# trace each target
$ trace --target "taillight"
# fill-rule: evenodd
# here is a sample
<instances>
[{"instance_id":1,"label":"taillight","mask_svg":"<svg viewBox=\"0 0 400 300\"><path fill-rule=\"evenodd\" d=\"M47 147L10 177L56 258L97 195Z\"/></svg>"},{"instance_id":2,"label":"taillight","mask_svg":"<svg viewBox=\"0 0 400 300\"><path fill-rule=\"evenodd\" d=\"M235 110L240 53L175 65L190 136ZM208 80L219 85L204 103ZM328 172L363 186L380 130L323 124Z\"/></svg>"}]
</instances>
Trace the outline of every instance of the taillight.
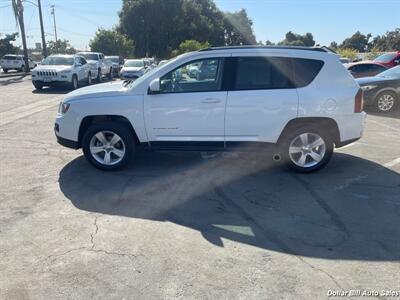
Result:
<instances>
[{"instance_id":1,"label":"taillight","mask_svg":"<svg viewBox=\"0 0 400 300\"><path fill-rule=\"evenodd\" d=\"M359 89L355 97L355 104L354 111L355 113L359 113L363 111L363 93L362 89Z\"/></svg>"}]
</instances>

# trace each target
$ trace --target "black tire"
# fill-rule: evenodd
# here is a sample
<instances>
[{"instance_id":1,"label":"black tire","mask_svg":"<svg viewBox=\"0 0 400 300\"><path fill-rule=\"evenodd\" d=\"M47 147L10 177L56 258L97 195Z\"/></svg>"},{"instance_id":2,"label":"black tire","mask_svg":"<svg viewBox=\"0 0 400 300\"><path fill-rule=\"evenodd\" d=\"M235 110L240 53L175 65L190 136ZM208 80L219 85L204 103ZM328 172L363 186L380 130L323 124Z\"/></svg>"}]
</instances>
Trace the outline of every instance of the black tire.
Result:
<instances>
[{"instance_id":1,"label":"black tire","mask_svg":"<svg viewBox=\"0 0 400 300\"><path fill-rule=\"evenodd\" d=\"M22 67L21 65L21 68L16 71L20 72L24 72L25 68L24 64Z\"/></svg>"},{"instance_id":2,"label":"black tire","mask_svg":"<svg viewBox=\"0 0 400 300\"><path fill-rule=\"evenodd\" d=\"M8 69L3 69L4 74L5 73L8 73Z\"/></svg>"},{"instance_id":3,"label":"black tire","mask_svg":"<svg viewBox=\"0 0 400 300\"><path fill-rule=\"evenodd\" d=\"M111 80L113 79L113 70L114 69L110 68L110 71L108 75L108 79Z\"/></svg>"},{"instance_id":4,"label":"black tire","mask_svg":"<svg viewBox=\"0 0 400 300\"><path fill-rule=\"evenodd\" d=\"M33 84L36 90L42 90L43 86L43 85L35 83Z\"/></svg>"},{"instance_id":5,"label":"black tire","mask_svg":"<svg viewBox=\"0 0 400 300\"><path fill-rule=\"evenodd\" d=\"M71 89L74 90L78 88L79 86L77 75L74 74L72 77L71 84Z\"/></svg>"},{"instance_id":6,"label":"black tire","mask_svg":"<svg viewBox=\"0 0 400 300\"><path fill-rule=\"evenodd\" d=\"M316 128L316 126L305 126L291 131L285 134L282 141L280 145L280 152L284 163L293 170L302 173L310 173L318 170L324 167L330 160L332 156L334 149L334 143L332 139L326 132ZM312 149L319 149L315 152L319 151L323 152L322 158L319 162L314 165L306 166L301 166L295 163L290 154L289 149L292 143L295 142L295 139L306 132L311 137L315 136L319 136L323 140L324 144L325 151L322 151L322 148L316 147ZM311 160L310 149L306 149L305 152L299 152L301 156L304 155L306 156L307 160ZM312 142L310 140L310 145Z\"/></svg>"},{"instance_id":7,"label":"black tire","mask_svg":"<svg viewBox=\"0 0 400 300\"><path fill-rule=\"evenodd\" d=\"M100 123L94 124L88 128L83 137L82 142L82 148L86 159L95 167L99 169L107 171L111 171L120 169L129 163L135 152L135 138L127 127L123 124L116 122L104 122ZM123 158L118 162L114 164L110 165L106 165L101 163L95 159L90 150L90 144L92 139L95 135L101 131L105 131L115 133L121 138L125 147L125 153Z\"/></svg>"},{"instance_id":8,"label":"black tire","mask_svg":"<svg viewBox=\"0 0 400 300\"><path fill-rule=\"evenodd\" d=\"M388 113L393 111L398 107L399 101L398 97L395 92L389 91L382 91L384 92L380 92L376 97L374 105L374 109L378 112L383 113ZM382 97L389 97L389 99L391 98L393 102L392 106L387 106L386 105L387 109L383 109L385 106L380 103Z\"/></svg>"},{"instance_id":9,"label":"black tire","mask_svg":"<svg viewBox=\"0 0 400 300\"><path fill-rule=\"evenodd\" d=\"M98 72L96 80L99 84L102 80L101 69L98 69Z\"/></svg>"},{"instance_id":10,"label":"black tire","mask_svg":"<svg viewBox=\"0 0 400 300\"><path fill-rule=\"evenodd\" d=\"M92 84L92 79L90 71L88 74L87 83L88 86Z\"/></svg>"}]
</instances>

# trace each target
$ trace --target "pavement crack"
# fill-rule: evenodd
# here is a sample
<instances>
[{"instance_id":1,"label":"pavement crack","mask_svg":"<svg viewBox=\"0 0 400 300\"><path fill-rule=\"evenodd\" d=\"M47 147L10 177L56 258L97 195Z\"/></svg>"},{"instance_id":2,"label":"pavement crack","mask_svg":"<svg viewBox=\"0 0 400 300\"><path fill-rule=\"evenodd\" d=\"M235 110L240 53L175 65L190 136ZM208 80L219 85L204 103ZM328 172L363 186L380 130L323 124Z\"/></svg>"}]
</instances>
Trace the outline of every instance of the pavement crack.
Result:
<instances>
[{"instance_id":1,"label":"pavement crack","mask_svg":"<svg viewBox=\"0 0 400 300\"><path fill-rule=\"evenodd\" d=\"M98 217L96 215L94 221L93 226L94 224L95 228L94 232L90 234L91 240L91 249L93 250L95 246L94 240L96 235L97 235L99 228L97 224Z\"/></svg>"}]
</instances>

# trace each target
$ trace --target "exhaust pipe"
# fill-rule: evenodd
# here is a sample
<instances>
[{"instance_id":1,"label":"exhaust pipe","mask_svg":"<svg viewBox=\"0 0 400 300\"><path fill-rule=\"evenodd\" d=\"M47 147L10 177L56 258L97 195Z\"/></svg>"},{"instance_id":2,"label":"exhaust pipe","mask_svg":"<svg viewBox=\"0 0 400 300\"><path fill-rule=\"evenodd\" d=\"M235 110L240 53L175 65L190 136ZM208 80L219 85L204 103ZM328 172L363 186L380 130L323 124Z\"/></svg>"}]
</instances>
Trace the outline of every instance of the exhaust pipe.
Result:
<instances>
[{"instance_id":1,"label":"exhaust pipe","mask_svg":"<svg viewBox=\"0 0 400 300\"><path fill-rule=\"evenodd\" d=\"M273 155L273 160L276 161L280 161L281 159L281 155L277 153Z\"/></svg>"}]
</instances>

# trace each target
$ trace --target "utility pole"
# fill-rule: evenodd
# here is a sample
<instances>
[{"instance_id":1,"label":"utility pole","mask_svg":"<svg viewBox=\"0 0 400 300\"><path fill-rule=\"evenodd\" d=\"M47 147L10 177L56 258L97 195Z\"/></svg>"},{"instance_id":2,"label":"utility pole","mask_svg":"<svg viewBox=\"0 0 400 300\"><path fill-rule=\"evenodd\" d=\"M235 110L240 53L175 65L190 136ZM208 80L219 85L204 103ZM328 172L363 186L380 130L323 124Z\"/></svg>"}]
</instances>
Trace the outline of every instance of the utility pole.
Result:
<instances>
[{"instance_id":1,"label":"utility pole","mask_svg":"<svg viewBox=\"0 0 400 300\"><path fill-rule=\"evenodd\" d=\"M58 40L57 37L56 23L55 12L55 5L51 5L51 13L53 16L54 29L55 35L56 45Z\"/></svg>"},{"instance_id":2,"label":"utility pole","mask_svg":"<svg viewBox=\"0 0 400 300\"><path fill-rule=\"evenodd\" d=\"M41 4L41 0L38 0L38 6L40 22L41 31L42 43L42 52L43 58L47 57L47 47L45 39L44 29L43 22L42 13Z\"/></svg>"},{"instance_id":3,"label":"utility pole","mask_svg":"<svg viewBox=\"0 0 400 300\"><path fill-rule=\"evenodd\" d=\"M18 20L21 31L22 43L23 43L24 63L24 70L27 74L29 71L29 65L27 48L25 32L23 14L24 8L21 0L17 0L18 16Z\"/></svg>"}]
</instances>

